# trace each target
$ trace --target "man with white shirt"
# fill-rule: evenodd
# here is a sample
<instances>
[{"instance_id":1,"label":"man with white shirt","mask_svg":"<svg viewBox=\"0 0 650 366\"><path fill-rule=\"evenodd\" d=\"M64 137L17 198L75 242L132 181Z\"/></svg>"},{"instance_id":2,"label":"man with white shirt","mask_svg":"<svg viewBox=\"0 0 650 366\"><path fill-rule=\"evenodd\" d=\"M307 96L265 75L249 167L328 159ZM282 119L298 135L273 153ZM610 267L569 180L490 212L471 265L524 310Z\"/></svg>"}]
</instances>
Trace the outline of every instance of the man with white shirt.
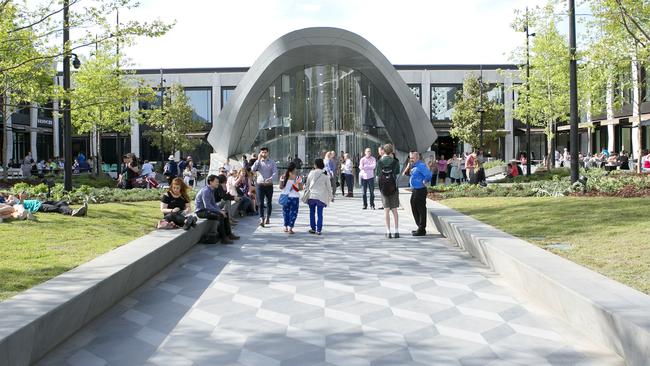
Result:
<instances>
[{"instance_id":1,"label":"man with white shirt","mask_svg":"<svg viewBox=\"0 0 650 366\"><path fill-rule=\"evenodd\" d=\"M273 181L277 178L278 170L275 161L269 158L268 152L268 148L262 147L257 159L251 168L251 172L257 172L256 185L257 197L256 195L260 219L260 226L265 228L265 224L270 224L270 218L272 206L273 186ZM266 198L268 209L265 217L265 208L264 199Z\"/></svg>"}]
</instances>

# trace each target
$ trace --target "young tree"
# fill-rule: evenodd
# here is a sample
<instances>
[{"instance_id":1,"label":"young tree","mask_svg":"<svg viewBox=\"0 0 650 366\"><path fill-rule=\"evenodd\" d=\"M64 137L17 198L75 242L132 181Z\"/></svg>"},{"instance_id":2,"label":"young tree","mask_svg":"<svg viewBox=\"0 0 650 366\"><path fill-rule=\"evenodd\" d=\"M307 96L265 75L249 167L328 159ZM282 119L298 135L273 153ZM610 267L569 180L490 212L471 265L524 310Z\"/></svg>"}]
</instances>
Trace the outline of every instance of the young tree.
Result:
<instances>
[{"instance_id":1,"label":"young tree","mask_svg":"<svg viewBox=\"0 0 650 366\"><path fill-rule=\"evenodd\" d=\"M130 105L132 100L150 100L154 98L153 90L149 87L142 85L142 81L131 77L129 72L121 72L117 66L118 57L104 47L97 50L94 57L84 61L79 71L73 74L73 81L74 89L70 92L71 104L72 122L78 133L92 133L95 143L96 150L93 154L96 162L95 173L99 173L99 165L102 160L101 153L101 134L107 132L129 132L131 127L131 120ZM141 114L135 114L136 119Z\"/></svg>"},{"instance_id":2,"label":"young tree","mask_svg":"<svg viewBox=\"0 0 650 366\"><path fill-rule=\"evenodd\" d=\"M546 158L546 166L550 168L551 155L553 152L554 124L567 121L569 116L569 50L567 41L558 31L556 25L556 17L553 11L553 5L542 8L538 8L532 11L528 21L528 26L535 30L536 36L532 38L530 50L530 78L526 79L525 53L522 58L520 49L518 56L519 64L524 64L520 69L520 78L524 82L514 87L518 95L517 106L514 111L514 117L524 121L528 118L531 125L544 127L547 138L547 144L548 154ZM512 26L521 31L526 24L524 18L519 17Z\"/></svg>"},{"instance_id":3,"label":"young tree","mask_svg":"<svg viewBox=\"0 0 650 366\"><path fill-rule=\"evenodd\" d=\"M450 131L451 136L458 138L476 148L482 148L480 138L482 132L484 145L495 140L500 136L498 130L503 127L503 106L494 101L489 99L486 94L487 88L486 84L481 85L482 81L479 77L473 74L468 74L465 78L463 85L463 90L458 92L457 99L452 116L452 125ZM483 115L483 126L481 126L481 112ZM483 88L483 92L481 95L481 88Z\"/></svg>"},{"instance_id":4,"label":"young tree","mask_svg":"<svg viewBox=\"0 0 650 366\"><path fill-rule=\"evenodd\" d=\"M190 138L187 134L195 132L201 131L203 126L201 122L195 121L193 117L193 109L189 104L183 88L180 84L173 84L170 88L165 91L162 100L163 106L147 112L146 123L153 128L143 134L148 137L153 145L157 147L161 150L166 149L172 154L177 151L186 151L191 150L199 144L200 140Z\"/></svg>"}]
</instances>

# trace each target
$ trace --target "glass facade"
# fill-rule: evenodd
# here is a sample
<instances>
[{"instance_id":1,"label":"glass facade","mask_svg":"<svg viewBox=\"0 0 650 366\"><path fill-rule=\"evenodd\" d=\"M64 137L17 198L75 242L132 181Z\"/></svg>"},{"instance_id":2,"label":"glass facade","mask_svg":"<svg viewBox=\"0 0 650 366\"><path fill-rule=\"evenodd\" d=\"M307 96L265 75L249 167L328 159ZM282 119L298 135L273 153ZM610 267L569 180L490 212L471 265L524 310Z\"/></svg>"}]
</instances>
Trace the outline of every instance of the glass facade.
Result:
<instances>
[{"instance_id":1,"label":"glass facade","mask_svg":"<svg viewBox=\"0 0 650 366\"><path fill-rule=\"evenodd\" d=\"M222 86L221 89L221 109L225 108L224 107L230 99L234 92L236 87L226 86Z\"/></svg>"},{"instance_id":2,"label":"glass facade","mask_svg":"<svg viewBox=\"0 0 650 366\"><path fill-rule=\"evenodd\" d=\"M212 88L186 88L185 93L188 99L188 103L193 107L193 119L207 124L212 124Z\"/></svg>"},{"instance_id":3,"label":"glass facade","mask_svg":"<svg viewBox=\"0 0 650 366\"><path fill-rule=\"evenodd\" d=\"M244 127L243 136L255 136L253 146L238 146L239 151L258 151L261 146L269 147L272 158L283 162L297 154L304 162L311 162L328 150L340 151L344 150L356 159L366 147L371 147L374 152L379 145L391 142L385 127L397 125L397 120L393 111L379 90L361 72L339 65L309 65L293 69L282 74L267 88L254 107Z\"/></svg>"},{"instance_id":4,"label":"glass facade","mask_svg":"<svg viewBox=\"0 0 650 366\"><path fill-rule=\"evenodd\" d=\"M408 86L409 88L416 97L417 98L419 103L421 104L421 85L419 84L408 84Z\"/></svg>"},{"instance_id":5,"label":"glass facade","mask_svg":"<svg viewBox=\"0 0 650 366\"><path fill-rule=\"evenodd\" d=\"M452 115L457 93L462 90L462 84L452 84L448 85L431 85L431 121L450 121Z\"/></svg>"}]
</instances>

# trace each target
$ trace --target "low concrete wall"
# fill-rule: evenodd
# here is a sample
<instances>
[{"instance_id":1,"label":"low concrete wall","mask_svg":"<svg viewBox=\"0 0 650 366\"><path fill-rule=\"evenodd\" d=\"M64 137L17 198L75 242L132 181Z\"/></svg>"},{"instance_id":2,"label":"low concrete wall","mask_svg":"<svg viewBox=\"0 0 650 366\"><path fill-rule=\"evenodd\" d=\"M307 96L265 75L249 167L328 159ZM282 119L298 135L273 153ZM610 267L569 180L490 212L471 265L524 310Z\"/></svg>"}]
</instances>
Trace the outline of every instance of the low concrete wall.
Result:
<instances>
[{"instance_id":1,"label":"low concrete wall","mask_svg":"<svg viewBox=\"0 0 650 366\"><path fill-rule=\"evenodd\" d=\"M37 361L52 349L160 271L198 242L203 234L208 228L209 222L200 219L196 228L188 230L165 230L155 231L111 251L63 274L30 289L0 304L0 365L16 366L29 365Z\"/></svg>"},{"instance_id":2,"label":"low concrete wall","mask_svg":"<svg viewBox=\"0 0 650 366\"><path fill-rule=\"evenodd\" d=\"M430 217L440 233L487 265L534 301L552 313L568 322L572 327L581 332L589 339L614 351L623 357L627 365L650 366L650 297L640 292L526 242L440 204L430 201L428 204Z\"/></svg>"}]
</instances>

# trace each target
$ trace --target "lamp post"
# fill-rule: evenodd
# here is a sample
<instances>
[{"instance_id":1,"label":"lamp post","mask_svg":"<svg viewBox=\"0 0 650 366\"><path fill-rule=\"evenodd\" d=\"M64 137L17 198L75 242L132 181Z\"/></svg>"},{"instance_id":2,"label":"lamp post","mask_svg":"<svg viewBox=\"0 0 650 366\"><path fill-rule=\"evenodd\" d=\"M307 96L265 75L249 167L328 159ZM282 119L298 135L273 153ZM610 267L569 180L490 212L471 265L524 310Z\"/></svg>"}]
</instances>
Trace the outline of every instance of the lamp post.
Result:
<instances>
[{"instance_id":1,"label":"lamp post","mask_svg":"<svg viewBox=\"0 0 650 366\"><path fill-rule=\"evenodd\" d=\"M162 113L164 110L164 82L167 82L166 81L163 77L163 71L161 67L160 72L160 82L159 87L161 99L161 103L160 107ZM160 147L161 165L161 166L164 165L165 160L164 157L163 143L163 139L164 125L163 127L161 123Z\"/></svg>"},{"instance_id":2,"label":"lamp post","mask_svg":"<svg viewBox=\"0 0 650 366\"><path fill-rule=\"evenodd\" d=\"M531 136L529 114L529 105L530 83L530 66L529 43L529 38L535 36L535 33L529 33L529 27L528 6L526 9L526 23L525 27L526 37L526 141L526 175L531 175Z\"/></svg>"},{"instance_id":3,"label":"lamp post","mask_svg":"<svg viewBox=\"0 0 650 366\"><path fill-rule=\"evenodd\" d=\"M570 70L570 149L571 160L570 164L571 170L571 182L574 183L579 179L578 144L578 116L577 93L577 76L576 53L575 11L575 0L569 0L569 22L570 62L569 66Z\"/></svg>"},{"instance_id":4,"label":"lamp post","mask_svg":"<svg viewBox=\"0 0 650 366\"><path fill-rule=\"evenodd\" d=\"M482 65L480 65L479 89L480 92L479 97L479 107L477 111L480 115L480 122L479 149L483 151L483 140L484 118L484 113L485 111L483 107L483 90L482 69Z\"/></svg>"},{"instance_id":5,"label":"lamp post","mask_svg":"<svg viewBox=\"0 0 650 366\"><path fill-rule=\"evenodd\" d=\"M76 54L70 52L69 39L69 0L64 0L63 5L63 52L64 56L63 63L63 85L64 89L63 110L64 136L64 190L68 192L72 191L72 166L73 162L72 155L72 135L70 101L68 94L67 94L70 89L70 57L74 55L73 65L76 69L80 67L81 63Z\"/></svg>"}]
</instances>

